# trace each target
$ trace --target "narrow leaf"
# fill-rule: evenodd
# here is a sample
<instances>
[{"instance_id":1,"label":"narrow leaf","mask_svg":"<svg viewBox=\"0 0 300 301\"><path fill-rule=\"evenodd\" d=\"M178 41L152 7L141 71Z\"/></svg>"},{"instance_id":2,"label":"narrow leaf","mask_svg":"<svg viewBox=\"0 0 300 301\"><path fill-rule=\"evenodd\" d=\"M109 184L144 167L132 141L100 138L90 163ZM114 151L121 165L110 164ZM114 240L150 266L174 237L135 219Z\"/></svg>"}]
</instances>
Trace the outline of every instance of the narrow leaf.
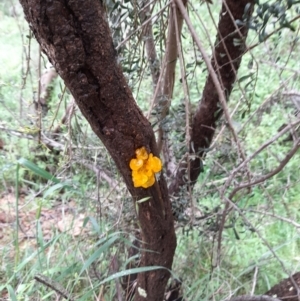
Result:
<instances>
[{"instance_id":1,"label":"narrow leaf","mask_svg":"<svg viewBox=\"0 0 300 301\"><path fill-rule=\"evenodd\" d=\"M123 277L129 275L138 273L147 272L160 269L166 269L165 267L161 266L152 266L148 267L142 267L130 269L124 271L118 272L108 277L99 283L98 285L101 285L117 278Z\"/></svg>"},{"instance_id":2,"label":"narrow leaf","mask_svg":"<svg viewBox=\"0 0 300 301\"><path fill-rule=\"evenodd\" d=\"M13 301L17 301L17 298L13 289L11 285L7 284L9 285L6 286L9 293L10 299Z\"/></svg>"},{"instance_id":3,"label":"narrow leaf","mask_svg":"<svg viewBox=\"0 0 300 301\"><path fill-rule=\"evenodd\" d=\"M60 183L60 180L58 179L54 176L49 173L45 170L37 166L37 165L30 161L24 158L20 158L18 161L18 163L24 166L30 170L34 173L45 179L49 180L55 183Z\"/></svg>"},{"instance_id":4,"label":"narrow leaf","mask_svg":"<svg viewBox=\"0 0 300 301\"><path fill-rule=\"evenodd\" d=\"M84 264L79 274L79 276L95 261L100 257L101 253L105 252L119 237L117 236L115 236L111 238L93 253L90 257Z\"/></svg>"}]
</instances>

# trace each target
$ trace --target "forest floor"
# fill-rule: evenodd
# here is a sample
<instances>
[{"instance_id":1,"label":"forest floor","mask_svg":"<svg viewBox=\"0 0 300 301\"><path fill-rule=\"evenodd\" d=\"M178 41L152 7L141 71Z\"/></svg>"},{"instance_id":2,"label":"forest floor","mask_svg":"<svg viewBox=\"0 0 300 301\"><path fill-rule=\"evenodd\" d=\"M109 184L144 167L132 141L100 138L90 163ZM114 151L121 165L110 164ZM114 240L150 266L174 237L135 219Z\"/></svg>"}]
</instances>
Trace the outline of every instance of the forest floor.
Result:
<instances>
[{"instance_id":1,"label":"forest floor","mask_svg":"<svg viewBox=\"0 0 300 301\"><path fill-rule=\"evenodd\" d=\"M21 195L18 201L18 210L16 210L16 196L12 193L8 194L3 194L0 198L0 250L11 245L16 244L16 233L18 233L18 244L21 249L23 249L29 246L36 247L37 241L37 235L42 234L44 241L49 241L56 232L66 232L74 237L87 233L91 229L82 226L86 217L83 213L78 213L75 201L71 199L67 202L57 201L49 207L39 205L34 199L28 200L28 198ZM18 231L16 231L17 227L18 223Z\"/></svg>"}]
</instances>

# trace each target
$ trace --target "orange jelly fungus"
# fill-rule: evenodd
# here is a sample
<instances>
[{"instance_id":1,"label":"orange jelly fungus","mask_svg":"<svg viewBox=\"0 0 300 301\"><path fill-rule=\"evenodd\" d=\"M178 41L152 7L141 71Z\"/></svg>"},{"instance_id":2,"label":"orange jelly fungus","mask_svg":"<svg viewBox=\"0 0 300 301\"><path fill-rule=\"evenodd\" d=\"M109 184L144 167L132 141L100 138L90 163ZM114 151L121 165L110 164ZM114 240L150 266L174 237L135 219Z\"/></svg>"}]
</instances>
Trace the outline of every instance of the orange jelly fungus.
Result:
<instances>
[{"instance_id":1,"label":"orange jelly fungus","mask_svg":"<svg viewBox=\"0 0 300 301\"><path fill-rule=\"evenodd\" d=\"M132 159L131 160L129 165L132 171L132 179L135 187L140 187L147 188L151 186L155 183L155 173L159 172L162 168L162 164L160 159L151 153L149 155L145 147L140 147L142 148L137 149L135 153L136 153L136 158Z\"/></svg>"}]
</instances>

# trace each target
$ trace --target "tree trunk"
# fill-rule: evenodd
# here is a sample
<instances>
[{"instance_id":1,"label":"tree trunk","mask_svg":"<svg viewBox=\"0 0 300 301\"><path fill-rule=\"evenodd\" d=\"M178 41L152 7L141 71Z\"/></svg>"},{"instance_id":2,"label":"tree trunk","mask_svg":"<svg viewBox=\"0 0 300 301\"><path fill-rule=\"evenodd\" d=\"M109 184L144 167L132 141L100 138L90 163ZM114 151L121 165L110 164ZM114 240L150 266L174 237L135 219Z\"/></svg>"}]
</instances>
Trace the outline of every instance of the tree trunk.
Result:
<instances>
[{"instance_id":1,"label":"tree trunk","mask_svg":"<svg viewBox=\"0 0 300 301\"><path fill-rule=\"evenodd\" d=\"M108 150L122 175L138 209L137 213L142 235L143 249L151 250L151 252L142 252L141 266L151 266L158 265L171 269L176 245L176 240L171 209L166 183L162 173L157 183L148 189L134 188L129 167L129 162L135 155L135 150L143 146L154 155L158 155L157 147L152 127L137 106L120 67L117 63L116 52L114 48L104 10L99 0L20 0L27 20L35 36L42 48L72 94L79 108L90 124L93 130L101 140ZM137 275L137 287L144 289L147 295L146 300L161 301L169 275L168 270L163 269ZM135 201L147 197L151 198L147 201L139 204ZM136 293L135 300L145 300L145 298Z\"/></svg>"},{"instance_id":2,"label":"tree trunk","mask_svg":"<svg viewBox=\"0 0 300 301\"><path fill-rule=\"evenodd\" d=\"M235 20L246 21L252 16L255 0L242 0L238 1L232 0L224 0L222 3L222 9L220 13L220 20L218 26L218 30L213 55L211 61L212 65L218 76L219 82L223 90L226 94L228 101L236 79L236 75L240 65L242 57L245 51L246 40L248 32L248 28L245 24L241 26ZM201 158L207 151L212 141L216 127L216 123L222 115L222 107L219 101L217 91L210 75L209 74L203 91L203 95L193 119L191 135L191 146L190 153L196 153L196 159L190 162L190 176L191 184L195 183L202 169L202 162ZM185 176L187 171L185 162L179 169L175 179L170 187L170 193L175 195L180 192L180 187L186 184L186 180ZM247 6L248 10L244 10Z\"/></svg>"}]
</instances>

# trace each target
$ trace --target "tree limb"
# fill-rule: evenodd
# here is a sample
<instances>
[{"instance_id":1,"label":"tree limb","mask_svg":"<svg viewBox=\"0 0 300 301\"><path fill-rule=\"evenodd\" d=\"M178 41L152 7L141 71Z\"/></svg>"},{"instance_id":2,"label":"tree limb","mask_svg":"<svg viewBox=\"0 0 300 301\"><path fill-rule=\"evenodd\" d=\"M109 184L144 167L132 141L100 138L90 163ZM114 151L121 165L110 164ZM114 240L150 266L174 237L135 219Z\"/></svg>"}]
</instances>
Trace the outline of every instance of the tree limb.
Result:
<instances>
[{"instance_id":1,"label":"tree limb","mask_svg":"<svg viewBox=\"0 0 300 301\"><path fill-rule=\"evenodd\" d=\"M127 84L126 80L118 63L104 9L100 0L73 1L58 0L54 1L32 0L20 0L27 20L38 42L72 94L79 108L91 126L93 130L108 150L116 164L135 202L144 198L149 198L148 202L134 203L134 208L138 207L137 217L140 224L144 250L151 250L151 252L143 251L141 258L141 266L163 266L167 268L139 274L137 280L137 287L146 290L148 301L162 301L169 274L167 269L171 269L176 245L176 238L173 223L173 219L166 182L162 173L154 185L147 189L134 188L129 163L135 155L135 150L143 146L150 152L158 157L158 151L152 127L137 105ZM136 292L135 301L145 300Z\"/></svg>"},{"instance_id":2,"label":"tree limb","mask_svg":"<svg viewBox=\"0 0 300 301\"><path fill-rule=\"evenodd\" d=\"M195 183L202 169L201 157L207 152L213 137L215 131L216 123L224 111L228 123L238 144L238 139L233 127L226 105L226 101L228 100L236 78L236 74L241 62L241 58L245 50L245 42L249 28L245 26L240 27L236 31L236 24L231 20L242 19L245 6L250 2L246 0L240 1L226 0L226 6L223 2L220 18L214 52L211 61L206 53L193 27L185 9L179 0L175 0L189 28L194 40L200 51L208 69L209 74L204 89L202 99L194 116L192 130L190 152L195 154L194 158L191 162L190 174L191 184ZM178 193L180 187L186 184L185 176L186 170L186 161L179 168L175 178L170 187L170 192L174 194ZM252 15L254 4L254 0L250 1L251 6L248 13ZM240 42L237 47L233 40L238 38ZM245 38L242 41L240 35ZM226 11L229 9L231 14Z\"/></svg>"}]
</instances>

